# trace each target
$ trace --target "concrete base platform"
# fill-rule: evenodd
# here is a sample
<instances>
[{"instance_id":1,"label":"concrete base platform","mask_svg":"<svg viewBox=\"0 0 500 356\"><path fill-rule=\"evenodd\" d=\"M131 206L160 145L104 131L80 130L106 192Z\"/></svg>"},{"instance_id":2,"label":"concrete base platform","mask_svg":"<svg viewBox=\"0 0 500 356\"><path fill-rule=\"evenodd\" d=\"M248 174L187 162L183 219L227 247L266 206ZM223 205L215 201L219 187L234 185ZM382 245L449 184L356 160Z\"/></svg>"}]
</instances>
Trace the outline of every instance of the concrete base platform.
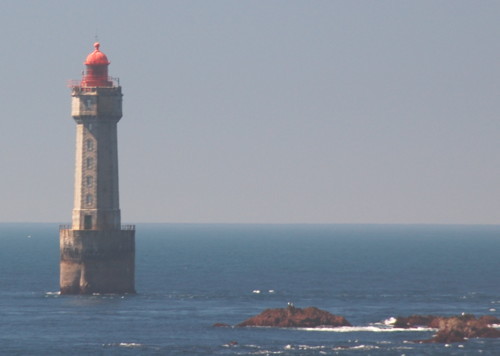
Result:
<instances>
[{"instance_id":1,"label":"concrete base platform","mask_svg":"<svg viewBox=\"0 0 500 356\"><path fill-rule=\"evenodd\" d=\"M135 293L135 230L82 230L60 229L60 288L61 294L126 293Z\"/></svg>"}]
</instances>

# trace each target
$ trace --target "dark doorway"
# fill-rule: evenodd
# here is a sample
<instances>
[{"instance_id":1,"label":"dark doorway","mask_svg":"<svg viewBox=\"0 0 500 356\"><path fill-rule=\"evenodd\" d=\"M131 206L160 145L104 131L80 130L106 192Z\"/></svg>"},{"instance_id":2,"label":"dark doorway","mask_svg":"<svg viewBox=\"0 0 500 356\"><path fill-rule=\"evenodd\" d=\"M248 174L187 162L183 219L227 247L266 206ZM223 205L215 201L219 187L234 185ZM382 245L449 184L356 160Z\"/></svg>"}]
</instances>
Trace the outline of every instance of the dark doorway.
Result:
<instances>
[{"instance_id":1,"label":"dark doorway","mask_svg":"<svg viewBox=\"0 0 500 356\"><path fill-rule=\"evenodd\" d=\"M85 230L89 230L92 229L92 216L90 215L85 215L84 218L84 228Z\"/></svg>"}]
</instances>

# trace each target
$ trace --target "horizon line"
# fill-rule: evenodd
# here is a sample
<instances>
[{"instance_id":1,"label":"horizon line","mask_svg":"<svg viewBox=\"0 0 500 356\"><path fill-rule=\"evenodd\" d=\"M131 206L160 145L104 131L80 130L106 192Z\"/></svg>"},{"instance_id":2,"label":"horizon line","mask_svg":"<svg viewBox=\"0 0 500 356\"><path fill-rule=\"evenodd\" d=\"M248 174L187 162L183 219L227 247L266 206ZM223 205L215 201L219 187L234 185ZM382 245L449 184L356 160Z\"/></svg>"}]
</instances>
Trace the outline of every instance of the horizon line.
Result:
<instances>
[{"instance_id":1,"label":"horizon line","mask_svg":"<svg viewBox=\"0 0 500 356\"><path fill-rule=\"evenodd\" d=\"M405 222L401 223L373 222L137 222L131 223L127 222L121 224L132 225L363 225L380 226L384 225L397 226L500 226L500 223L459 223L421 222L415 223ZM66 225L68 222L58 222L50 221L52 222L34 221L0 221L0 224L29 224Z\"/></svg>"}]
</instances>

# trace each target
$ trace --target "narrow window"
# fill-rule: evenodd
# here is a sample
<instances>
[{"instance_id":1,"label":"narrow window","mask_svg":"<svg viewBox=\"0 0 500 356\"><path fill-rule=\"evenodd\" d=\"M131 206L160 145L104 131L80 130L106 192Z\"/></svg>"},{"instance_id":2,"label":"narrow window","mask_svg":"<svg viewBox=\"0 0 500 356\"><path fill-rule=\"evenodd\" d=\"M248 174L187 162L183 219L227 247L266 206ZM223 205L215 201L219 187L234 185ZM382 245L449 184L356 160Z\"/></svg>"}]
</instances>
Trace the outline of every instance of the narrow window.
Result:
<instances>
[{"instance_id":1,"label":"narrow window","mask_svg":"<svg viewBox=\"0 0 500 356\"><path fill-rule=\"evenodd\" d=\"M86 168L88 169L92 169L94 164L93 159L92 157L88 157L86 160Z\"/></svg>"},{"instance_id":2,"label":"narrow window","mask_svg":"<svg viewBox=\"0 0 500 356\"><path fill-rule=\"evenodd\" d=\"M93 177L91 176L86 176L86 186L90 188L91 187L93 186Z\"/></svg>"},{"instance_id":3,"label":"narrow window","mask_svg":"<svg viewBox=\"0 0 500 356\"><path fill-rule=\"evenodd\" d=\"M91 194L87 194L86 197L86 204L88 205L92 205L93 201L93 196Z\"/></svg>"},{"instance_id":4,"label":"narrow window","mask_svg":"<svg viewBox=\"0 0 500 356\"><path fill-rule=\"evenodd\" d=\"M86 142L86 145L87 151L93 151L94 149L94 142L90 139L89 138Z\"/></svg>"}]
</instances>

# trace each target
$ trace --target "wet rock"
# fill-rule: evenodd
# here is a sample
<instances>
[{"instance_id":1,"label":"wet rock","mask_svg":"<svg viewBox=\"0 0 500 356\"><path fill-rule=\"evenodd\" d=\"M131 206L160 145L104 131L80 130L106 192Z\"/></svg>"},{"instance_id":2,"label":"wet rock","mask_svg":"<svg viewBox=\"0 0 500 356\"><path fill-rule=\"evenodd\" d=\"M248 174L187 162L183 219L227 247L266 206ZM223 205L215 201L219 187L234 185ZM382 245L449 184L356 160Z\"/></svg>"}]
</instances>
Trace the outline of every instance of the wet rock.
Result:
<instances>
[{"instance_id":1,"label":"wet rock","mask_svg":"<svg viewBox=\"0 0 500 356\"><path fill-rule=\"evenodd\" d=\"M498 318L494 316L488 315L484 315L479 318L479 320L481 320L486 323L490 325L497 324L495 325L500 325L500 318Z\"/></svg>"},{"instance_id":2,"label":"wet rock","mask_svg":"<svg viewBox=\"0 0 500 356\"><path fill-rule=\"evenodd\" d=\"M425 326L438 329L437 333L432 339L419 341L425 343L447 343L462 342L470 338L496 338L500 337L500 330L491 327L490 325L500 323L500 319L493 316L482 316L478 318L470 314L465 314L458 316L447 317L428 315L424 316L418 315L414 315L407 317L398 317L394 326L402 328L408 328L421 326Z\"/></svg>"},{"instance_id":3,"label":"wet rock","mask_svg":"<svg viewBox=\"0 0 500 356\"><path fill-rule=\"evenodd\" d=\"M308 307L303 309L294 307L293 305L290 305L286 308L268 309L263 311L261 314L248 319L236 326L241 327L256 326L279 327L316 327L325 326L327 327L352 326L343 316L334 315L326 311L321 310L315 307Z\"/></svg>"},{"instance_id":4,"label":"wet rock","mask_svg":"<svg viewBox=\"0 0 500 356\"><path fill-rule=\"evenodd\" d=\"M500 338L500 331L489 326L488 322L481 318L477 319L473 316L468 315L464 316L445 318L440 320L438 333L430 340L430 342L443 343L461 342L470 338Z\"/></svg>"},{"instance_id":5,"label":"wet rock","mask_svg":"<svg viewBox=\"0 0 500 356\"><path fill-rule=\"evenodd\" d=\"M404 317L398 316L394 325L394 327L399 328L412 328L416 327L423 326L434 328L439 328L439 321L440 317L432 315L412 315L408 317Z\"/></svg>"}]
</instances>

